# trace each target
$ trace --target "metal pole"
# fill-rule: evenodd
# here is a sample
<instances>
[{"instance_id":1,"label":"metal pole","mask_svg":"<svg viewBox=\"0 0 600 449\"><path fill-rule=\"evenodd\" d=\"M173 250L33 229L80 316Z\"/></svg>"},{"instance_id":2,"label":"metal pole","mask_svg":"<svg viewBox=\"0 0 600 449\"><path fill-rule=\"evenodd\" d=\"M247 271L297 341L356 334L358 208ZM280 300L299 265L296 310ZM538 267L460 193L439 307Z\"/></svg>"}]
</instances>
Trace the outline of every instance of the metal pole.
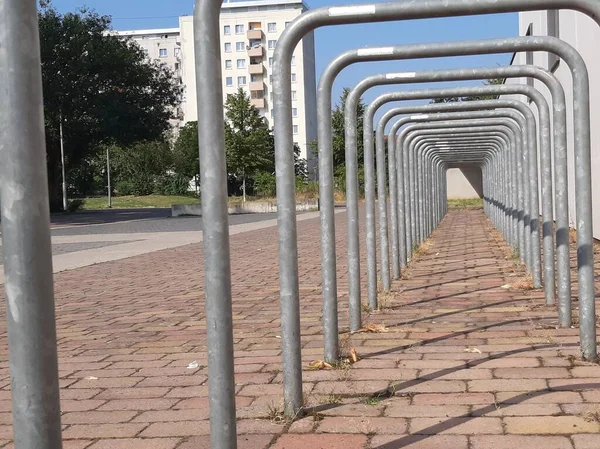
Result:
<instances>
[{"instance_id":1,"label":"metal pole","mask_svg":"<svg viewBox=\"0 0 600 449\"><path fill-rule=\"evenodd\" d=\"M110 162L109 147L107 146L106 150L107 172L107 176L108 204L108 208L112 208L112 190L110 172Z\"/></svg>"},{"instance_id":2,"label":"metal pole","mask_svg":"<svg viewBox=\"0 0 600 449\"><path fill-rule=\"evenodd\" d=\"M326 168L331 161L332 146L331 127L331 93L334 80L345 67L357 62L418 58L527 51L549 51L561 56L569 52L570 46L559 39L545 36L531 36L514 38L456 42L444 42L397 46L363 48L346 51L331 61L324 71L319 83L317 101L317 120L320 157L319 165ZM358 226L358 185L357 178L356 157L347 153L347 206L348 228L349 281L349 299L351 314L351 329L358 330L361 322L352 317L360 317L361 308L360 291L360 268ZM558 233L562 236L561 230L566 229L567 239L557 237L558 249L558 290L562 313L559 320L564 327L570 326L570 292L568 244L568 209L566 187L567 165L562 166L560 161L555 164L556 180L557 211L566 211L557 215ZM554 132L555 151L557 159L566 158L566 110L562 88L556 79L549 79L545 81L553 96ZM321 214L322 236L326 235L335 226L333 213ZM335 260L335 248L331 243L331 238L322 237L325 242L322 246L323 253L328 255L328 260ZM330 265L323 265L324 286L332 285L326 280L336 277ZM333 302L338 294L327 286L324 290L324 303ZM320 189L321 203L329 202L333 211L333 192L327 195ZM563 318L569 309L569 324ZM335 330L326 331L331 334L338 332Z\"/></svg>"},{"instance_id":3,"label":"metal pole","mask_svg":"<svg viewBox=\"0 0 600 449\"><path fill-rule=\"evenodd\" d=\"M223 101L222 92L220 34L219 16L221 3L210 0L196 0L194 14L194 37L196 84L197 91L199 152L202 198L204 265L208 358L209 405L210 411L210 440L212 449L237 449L234 372L231 276L227 194L227 177L225 156Z\"/></svg>"},{"instance_id":4,"label":"metal pole","mask_svg":"<svg viewBox=\"0 0 600 449\"><path fill-rule=\"evenodd\" d=\"M0 4L0 118L0 194L6 300L6 313L12 400L14 445L16 449L58 449L62 448L53 278L43 105L41 67L36 0L2 0Z\"/></svg>"},{"instance_id":5,"label":"metal pole","mask_svg":"<svg viewBox=\"0 0 600 449\"><path fill-rule=\"evenodd\" d=\"M402 84L406 83L432 81L476 79L500 76L509 77L520 77L524 74L540 77L537 72L543 69L538 69L528 66L505 67L449 70L397 73L391 73L369 76L358 83L350 92L347 98L345 108L345 136L346 154L355 155L357 151L356 140L356 109L359 99L366 90L377 85ZM377 306L377 277L375 217L374 179L372 138L373 130L373 117L379 104L371 103L365 111L364 130L366 224L367 238L367 286L370 308L374 310ZM512 86L485 86L471 89L481 89L485 92L501 93L511 92ZM421 236L416 234L421 231L417 227L417 223L414 219L411 223L412 241L418 243L422 242ZM387 231L387 223L383 220L381 224L382 230L381 234L382 244L387 246ZM357 321L358 311L350 307L351 323ZM540 270L539 260L542 255L535 253L536 266L528 265L532 269ZM397 95L408 95L397 99L414 99L420 96L411 96L410 92L402 92ZM527 238L528 243L537 236L525 232L524 227L523 236ZM389 266L385 266L385 258L382 256L382 273L389 272ZM385 197L379 197L380 203L385 203ZM410 201L416 205L416 198L411 197ZM537 183L537 175L530 183ZM384 150L380 147L380 159ZM413 181L410 177L408 182L412 185ZM539 250L539 245L533 248ZM385 176L385 172L378 175ZM411 207L411 211L418 211ZM528 213L527 217L533 215ZM382 249L382 253L387 252Z\"/></svg>"},{"instance_id":6,"label":"metal pole","mask_svg":"<svg viewBox=\"0 0 600 449\"><path fill-rule=\"evenodd\" d=\"M345 123L347 152L356 152L355 134L356 130L356 107L361 96L368 89L376 85L403 84L416 82L458 80L497 77L520 77L527 75L546 80L550 74L542 69L529 66L513 66L506 67L448 70L436 70L417 72L389 73L370 76L364 79L353 88L347 98ZM366 108L364 126L365 176L366 221L367 235L367 284L370 308L376 307L377 303L376 277L375 216L374 196L372 190L374 182L372 151L373 117L379 104L373 103ZM537 184L537 157L535 157L535 166L530 169L531 201L527 193L526 202L528 213L523 216L524 232L527 244L526 251L528 266L532 272L535 286L541 287L541 252L539 244L539 201L537 201L537 188L533 192L533 184ZM387 221L381 220L380 234L382 258L382 274L385 289L386 272L389 279L389 263L387 263ZM379 191L379 204L385 203L386 195ZM378 177L385 176L385 168L382 164L378 171ZM527 167L534 162L533 155L526 161ZM421 233L422 229L415 227L414 232ZM418 235L418 242L422 242L422 235ZM380 147L379 152L381 157L384 150ZM505 87L503 86L488 86L492 87ZM549 152L549 139L546 139L548 144ZM382 210L380 205L380 215ZM529 211L530 206L533 210Z\"/></svg>"},{"instance_id":7,"label":"metal pole","mask_svg":"<svg viewBox=\"0 0 600 449\"><path fill-rule=\"evenodd\" d=\"M64 146L63 131L63 123L62 112L59 116L59 135L60 139L61 161L62 183L62 199L63 211L67 212L68 208L67 189L66 183Z\"/></svg>"},{"instance_id":8,"label":"metal pole","mask_svg":"<svg viewBox=\"0 0 600 449\"><path fill-rule=\"evenodd\" d=\"M524 3L519 0L499 0L489 3L483 3L476 0L434 0L424 3L400 3L394 2L348 6L326 7L306 12L293 21L286 29L279 40L278 46L283 64L274 76L281 79L281 85L274 87L275 105L281 99L281 110L276 119L275 134L281 134L276 145L276 153L281 160L292 145L291 127L291 100L291 86L285 72L280 73L291 59L291 52L303 36L321 26L330 25L414 19L432 17L444 17L545 9L572 9L585 13L600 24L600 5L587 0L534 0ZM295 203L295 198L287 193L280 198L279 209L288 208ZM587 283L586 290L587 294L585 299L589 302L590 288L593 294L593 275L590 280L589 269L584 278ZM285 265L282 271L294 277L293 269L298 263ZM285 175L286 182L293 182L293 170L288 169ZM584 180L579 183L579 188L585 188L592 175L588 174ZM585 230L581 246L590 237L589 226ZM582 202L581 207L591 209L591 196L590 201ZM593 255L584 259L587 264L592 260ZM585 316L589 319L589 313ZM292 243L296 245L295 239ZM589 350L586 356L590 355Z\"/></svg>"}]
</instances>

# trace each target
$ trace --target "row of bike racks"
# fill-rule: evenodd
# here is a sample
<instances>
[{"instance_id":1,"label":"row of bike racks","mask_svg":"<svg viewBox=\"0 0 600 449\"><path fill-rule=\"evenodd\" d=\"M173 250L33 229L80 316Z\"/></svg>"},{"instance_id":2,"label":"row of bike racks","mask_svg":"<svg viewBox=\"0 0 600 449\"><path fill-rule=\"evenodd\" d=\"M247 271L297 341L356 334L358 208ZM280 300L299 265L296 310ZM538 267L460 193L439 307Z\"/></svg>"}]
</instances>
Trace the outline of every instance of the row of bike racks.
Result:
<instances>
[{"instance_id":1,"label":"row of bike racks","mask_svg":"<svg viewBox=\"0 0 600 449\"><path fill-rule=\"evenodd\" d=\"M366 284L368 307L377 309L377 277L387 291L409 261L416 247L427 239L447 212L445 171L466 164L482 168L485 212L512 248L519 253L536 287L543 287L547 305L557 304L560 327L572 326L572 306L569 255L568 181L565 91L557 78L545 69L533 66L504 67L389 73L367 77L351 90L346 103L345 124L350 332L361 329L361 294L357 139L364 138L367 271ZM55 449L62 448L56 338L38 26L35 0L0 0L0 186L10 368L12 380L13 424L16 449ZM565 42L551 37L519 37L491 40L435 43L354 49L338 56L324 70L317 89L319 184L323 287L324 360L333 361L339 359L331 111L333 81L341 71L354 63L543 50L558 56L569 66L573 80L573 109L579 317L581 354L586 361L597 358L593 266L589 77L582 55ZM291 55L302 37L323 26L567 8L584 13L600 24L600 0L429 0L420 2L401 0L392 2L319 8L302 13L284 31L274 52L273 75L278 221L284 414L290 418L301 416L303 407L298 262L291 100ZM232 303L219 28L220 0L196 0L194 19L203 228L211 445L212 449L237 448L234 377ZM552 104L535 88L520 84L474 87L391 91L374 99L365 111L364 136L358 136L356 110L359 100L373 86L429 82L524 77L537 79L549 88ZM500 99L395 107L374 121L379 108L391 102L461 96L494 95ZM528 97L538 114L527 103L506 97ZM379 222L379 269L377 265L377 218ZM385 148L385 129L392 123Z\"/></svg>"}]
</instances>

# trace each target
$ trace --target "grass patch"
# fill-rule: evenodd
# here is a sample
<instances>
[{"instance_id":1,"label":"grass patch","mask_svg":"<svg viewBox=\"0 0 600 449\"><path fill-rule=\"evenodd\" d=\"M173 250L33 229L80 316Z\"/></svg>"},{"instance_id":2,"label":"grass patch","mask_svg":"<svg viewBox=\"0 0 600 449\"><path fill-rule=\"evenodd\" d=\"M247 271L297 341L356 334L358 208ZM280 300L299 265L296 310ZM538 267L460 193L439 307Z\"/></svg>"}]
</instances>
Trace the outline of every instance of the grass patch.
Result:
<instances>
[{"instance_id":1,"label":"grass patch","mask_svg":"<svg viewBox=\"0 0 600 449\"><path fill-rule=\"evenodd\" d=\"M190 196L177 196L155 195L149 195L147 196L121 196L112 198L112 208L118 209L135 208L169 208L175 204L200 204L200 199ZM83 199L83 204L82 209L87 210L105 209L108 208L108 201L107 197L97 197L93 198L87 198Z\"/></svg>"},{"instance_id":2,"label":"grass patch","mask_svg":"<svg viewBox=\"0 0 600 449\"><path fill-rule=\"evenodd\" d=\"M448 209L460 209L479 208L483 208L483 199L479 198L471 198L467 199L448 199Z\"/></svg>"}]
</instances>

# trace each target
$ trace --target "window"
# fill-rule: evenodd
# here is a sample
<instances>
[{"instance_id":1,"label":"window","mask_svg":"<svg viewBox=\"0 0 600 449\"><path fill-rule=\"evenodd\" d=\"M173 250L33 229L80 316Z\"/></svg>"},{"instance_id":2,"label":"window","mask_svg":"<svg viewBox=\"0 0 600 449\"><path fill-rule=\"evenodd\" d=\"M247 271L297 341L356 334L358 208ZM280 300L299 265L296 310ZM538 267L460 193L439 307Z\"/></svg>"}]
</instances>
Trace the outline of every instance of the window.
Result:
<instances>
[{"instance_id":1,"label":"window","mask_svg":"<svg viewBox=\"0 0 600 449\"><path fill-rule=\"evenodd\" d=\"M237 78L238 86L243 86L247 84L246 76L240 76Z\"/></svg>"},{"instance_id":2,"label":"window","mask_svg":"<svg viewBox=\"0 0 600 449\"><path fill-rule=\"evenodd\" d=\"M232 60L226 60L225 63L225 69L228 70L232 69Z\"/></svg>"},{"instance_id":3,"label":"window","mask_svg":"<svg viewBox=\"0 0 600 449\"><path fill-rule=\"evenodd\" d=\"M144 48L142 50L144 54L145 57L148 57L149 54L148 49Z\"/></svg>"},{"instance_id":4,"label":"window","mask_svg":"<svg viewBox=\"0 0 600 449\"><path fill-rule=\"evenodd\" d=\"M293 125L293 134L296 135L297 135L299 131L298 129L298 125Z\"/></svg>"},{"instance_id":5,"label":"window","mask_svg":"<svg viewBox=\"0 0 600 449\"><path fill-rule=\"evenodd\" d=\"M295 60L295 56L292 56L291 61L291 66L295 66L296 62Z\"/></svg>"},{"instance_id":6,"label":"window","mask_svg":"<svg viewBox=\"0 0 600 449\"><path fill-rule=\"evenodd\" d=\"M168 50L166 49L159 49L159 57L167 57L168 55Z\"/></svg>"},{"instance_id":7,"label":"window","mask_svg":"<svg viewBox=\"0 0 600 449\"><path fill-rule=\"evenodd\" d=\"M232 87L233 85L233 78L231 77L226 77L226 86L228 87Z\"/></svg>"},{"instance_id":8,"label":"window","mask_svg":"<svg viewBox=\"0 0 600 449\"><path fill-rule=\"evenodd\" d=\"M291 76L291 82L294 83L296 82L297 78L296 73L292 73Z\"/></svg>"},{"instance_id":9,"label":"window","mask_svg":"<svg viewBox=\"0 0 600 449\"><path fill-rule=\"evenodd\" d=\"M269 57L268 61L269 67L272 67L273 63L273 57Z\"/></svg>"},{"instance_id":10,"label":"window","mask_svg":"<svg viewBox=\"0 0 600 449\"><path fill-rule=\"evenodd\" d=\"M244 25L235 25L235 33L239 35L244 33Z\"/></svg>"},{"instance_id":11,"label":"window","mask_svg":"<svg viewBox=\"0 0 600 449\"><path fill-rule=\"evenodd\" d=\"M255 75L251 75L251 82L255 82L259 81L259 76Z\"/></svg>"},{"instance_id":12,"label":"window","mask_svg":"<svg viewBox=\"0 0 600 449\"><path fill-rule=\"evenodd\" d=\"M547 35L552 37L559 38L560 36L560 29L559 10L547 10ZM557 68L560 62L560 58L554 53L548 52L548 69L554 72Z\"/></svg>"},{"instance_id":13,"label":"window","mask_svg":"<svg viewBox=\"0 0 600 449\"><path fill-rule=\"evenodd\" d=\"M231 33L231 29L230 25L225 25L224 28L224 35L230 35Z\"/></svg>"},{"instance_id":14,"label":"window","mask_svg":"<svg viewBox=\"0 0 600 449\"><path fill-rule=\"evenodd\" d=\"M292 117L297 117L298 115L298 109L296 108L292 108Z\"/></svg>"},{"instance_id":15,"label":"window","mask_svg":"<svg viewBox=\"0 0 600 449\"><path fill-rule=\"evenodd\" d=\"M297 99L297 91L293 90L291 93L291 95L292 101L296 101Z\"/></svg>"},{"instance_id":16,"label":"window","mask_svg":"<svg viewBox=\"0 0 600 449\"><path fill-rule=\"evenodd\" d=\"M245 48L244 42L236 42L236 51L238 52L242 52L246 49Z\"/></svg>"},{"instance_id":17,"label":"window","mask_svg":"<svg viewBox=\"0 0 600 449\"><path fill-rule=\"evenodd\" d=\"M179 70L180 66L179 63L175 63L174 66L174 70L177 70L175 71Z\"/></svg>"},{"instance_id":18,"label":"window","mask_svg":"<svg viewBox=\"0 0 600 449\"><path fill-rule=\"evenodd\" d=\"M269 75L269 83L272 84L273 82L273 76L271 75Z\"/></svg>"},{"instance_id":19,"label":"window","mask_svg":"<svg viewBox=\"0 0 600 449\"><path fill-rule=\"evenodd\" d=\"M244 69L246 66L246 60L244 59L238 59L237 62L237 68L240 69Z\"/></svg>"},{"instance_id":20,"label":"window","mask_svg":"<svg viewBox=\"0 0 600 449\"><path fill-rule=\"evenodd\" d=\"M286 29L291 22L287 21L285 23L285 27Z\"/></svg>"},{"instance_id":21,"label":"window","mask_svg":"<svg viewBox=\"0 0 600 449\"><path fill-rule=\"evenodd\" d=\"M270 50L274 50L277 42L277 40L268 40L268 49Z\"/></svg>"},{"instance_id":22,"label":"window","mask_svg":"<svg viewBox=\"0 0 600 449\"><path fill-rule=\"evenodd\" d=\"M277 24L275 23L268 23L268 31L269 33L273 33L277 32Z\"/></svg>"},{"instance_id":23,"label":"window","mask_svg":"<svg viewBox=\"0 0 600 449\"><path fill-rule=\"evenodd\" d=\"M274 93L270 92L269 98L272 103L273 100L273 94Z\"/></svg>"},{"instance_id":24,"label":"window","mask_svg":"<svg viewBox=\"0 0 600 449\"><path fill-rule=\"evenodd\" d=\"M231 43L224 43L224 52L226 53L230 53L232 51L232 47Z\"/></svg>"}]
</instances>

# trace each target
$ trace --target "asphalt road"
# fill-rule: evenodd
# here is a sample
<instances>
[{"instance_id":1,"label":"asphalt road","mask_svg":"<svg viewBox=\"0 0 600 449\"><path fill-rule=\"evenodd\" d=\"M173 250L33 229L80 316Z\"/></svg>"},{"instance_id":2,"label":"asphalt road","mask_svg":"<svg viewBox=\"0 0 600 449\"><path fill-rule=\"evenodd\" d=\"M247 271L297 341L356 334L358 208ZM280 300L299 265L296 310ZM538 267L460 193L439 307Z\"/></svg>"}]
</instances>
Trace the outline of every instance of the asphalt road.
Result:
<instances>
[{"instance_id":1,"label":"asphalt road","mask_svg":"<svg viewBox=\"0 0 600 449\"><path fill-rule=\"evenodd\" d=\"M202 230L202 217L168 217L171 209L153 209L151 213L145 210L137 211L132 210L119 212L113 211L97 211L101 213L89 213L75 214L71 216L62 216L60 221L53 221L52 236L103 234L115 234L167 232L198 231ZM274 212L273 214L255 214L233 215L229 216L229 225L233 225L263 221L277 218ZM164 211L168 211L166 217ZM72 216L72 220L66 220Z\"/></svg>"}]
</instances>

